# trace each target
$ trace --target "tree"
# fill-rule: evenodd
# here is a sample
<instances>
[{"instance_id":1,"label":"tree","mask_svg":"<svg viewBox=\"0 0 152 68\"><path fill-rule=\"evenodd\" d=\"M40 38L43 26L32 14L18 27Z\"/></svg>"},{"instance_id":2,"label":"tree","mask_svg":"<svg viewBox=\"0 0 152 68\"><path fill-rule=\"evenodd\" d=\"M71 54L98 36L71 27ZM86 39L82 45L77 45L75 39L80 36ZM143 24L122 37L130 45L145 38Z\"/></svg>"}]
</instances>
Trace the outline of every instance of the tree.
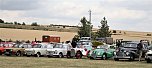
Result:
<instances>
[{"instance_id":1,"label":"tree","mask_svg":"<svg viewBox=\"0 0 152 68\"><path fill-rule=\"evenodd\" d=\"M101 22L101 26L99 26L99 30L97 31L98 37L110 37L111 36L111 32L109 30L109 26L108 26L106 18L104 16L103 20L101 20L100 24Z\"/></svg>"},{"instance_id":2,"label":"tree","mask_svg":"<svg viewBox=\"0 0 152 68\"><path fill-rule=\"evenodd\" d=\"M17 23L17 25L21 25L21 23Z\"/></svg>"},{"instance_id":3,"label":"tree","mask_svg":"<svg viewBox=\"0 0 152 68\"><path fill-rule=\"evenodd\" d=\"M0 19L0 23L4 23L4 20Z\"/></svg>"},{"instance_id":4,"label":"tree","mask_svg":"<svg viewBox=\"0 0 152 68\"><path fill-rule=\"evenodd\" d=\"M16 26L18 24L15 20L14 23Z\"/></svg>"},{"instance_id":5,"label":"tree","mask_svg":"<svg viewBox=\"0 0 152 68\"><path fill-rule=\"evenodd\" d=\"M91 32L90 33L91 29L90 31L91 27L90 28L91 23L89 21L88 22L84 16L80 21L82 25L83 26L79 27L78 35L81 37L89 37Z\"/></svg>"},{"instance_id":6,"label":"tree","mask_svg":"<svg viewBox=\"0 0 152 68\"><path fill-rule=\"evenodd\" d=\"M22 25L26 25L23 21Z\"/></svg>"},{"instance_id":7,"label":"tree","mask_svg":"<svg viewBox=\"0 0 152 68\"><path fill-rule=\"evenodd\" d=\"M30 25L33 26L38 26L37 22L34 22Z\"/></svg>"}]
</instances>

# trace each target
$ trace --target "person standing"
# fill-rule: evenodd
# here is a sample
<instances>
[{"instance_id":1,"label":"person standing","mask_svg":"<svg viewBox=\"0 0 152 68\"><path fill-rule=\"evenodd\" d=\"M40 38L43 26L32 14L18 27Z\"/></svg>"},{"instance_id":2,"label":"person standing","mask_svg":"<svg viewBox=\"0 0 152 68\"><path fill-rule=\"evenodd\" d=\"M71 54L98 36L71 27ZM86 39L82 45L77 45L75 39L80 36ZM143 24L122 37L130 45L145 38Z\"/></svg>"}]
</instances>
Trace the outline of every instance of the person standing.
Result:
<instances>
[{"instance_id":1,"label":"person standing","mask_svg":"<svg viewBox=\"0 0 152 68\"><path fill-rule=\"evenodd\" d=\"M141 61L143 50L143 43L141 39L140 42L137 46L137 47L139 54L139 61Z\"/></svg>"},{"instance_id":2,"label":"person standing","mask_svg":"<svg viewBox=\"0 0 152 68\"><path fill-rule=\"evenodd\" d=\"M67 49L67 58L70 58L71 56L71 52L72 46L69 40L68 42L67 40L66 44L68 44Z\"/></svg>"}]
</instances>

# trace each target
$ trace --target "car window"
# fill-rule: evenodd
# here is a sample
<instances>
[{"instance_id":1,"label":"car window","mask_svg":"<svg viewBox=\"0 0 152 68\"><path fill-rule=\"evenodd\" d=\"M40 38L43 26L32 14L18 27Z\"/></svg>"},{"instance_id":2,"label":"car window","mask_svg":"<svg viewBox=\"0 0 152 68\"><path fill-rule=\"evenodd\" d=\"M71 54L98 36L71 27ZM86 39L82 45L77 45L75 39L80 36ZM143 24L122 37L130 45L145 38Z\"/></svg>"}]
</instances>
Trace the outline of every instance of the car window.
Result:
<instances>
[{"instance_id":1,"label":"car window","mask_svg":"<svg viewBox=\"0 0 152 68\"><path fill-rule=\"evenodd\" d=\"M137 47L137 44L135 43L128 43L124 44L124 47Z\"/></svg>"},{"instance_id":2,"label":"car window","mask_svg":"<svg viewBox=\"0 0 152 68\"><path fill-rule=\"evenodd\" d=\"M34 43L33 48L41 48L42 45L40 44L35 44Z\"/></svg>"},{"instance_id":3,"label":"car window","mask_svg":"<svg viewBox=\"0 0 152 68\"><path fill-rule=\"evenodd\" d=\"M110 49L115 49L115 46L110 46Z\"/></svg>"},{"instance_id":4,"label":"car window","mask_svg":"<svg viewBox=\"0 0 152 68\"><path fill-rule=\"evenodd\" d=\"M149 47L148 49L152 50L152 45L150 46Z\"/></svg>"},{"instance_id":5,"label":"car window","mask_svg":"<svg viewBox=\"0 0 152 68\"><path fill-rule=\"evenodd\" d=\"M57 44L53 47L56 48L62 48L64 46L61 44Z\"/></svg>"}]
</instances>

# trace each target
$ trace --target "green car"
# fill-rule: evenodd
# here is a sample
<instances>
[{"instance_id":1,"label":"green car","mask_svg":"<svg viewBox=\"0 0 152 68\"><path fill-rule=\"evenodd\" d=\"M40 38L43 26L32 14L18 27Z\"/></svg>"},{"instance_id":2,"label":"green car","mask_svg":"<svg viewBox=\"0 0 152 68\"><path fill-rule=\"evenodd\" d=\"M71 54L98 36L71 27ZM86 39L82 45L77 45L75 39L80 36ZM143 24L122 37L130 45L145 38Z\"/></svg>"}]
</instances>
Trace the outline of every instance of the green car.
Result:
<instances>
[{"instance_id":1,"label":"green car","mask_svg":"<svg viewBox=\"0 0 152 68\"><path fill-rule=\"evenodd\" d=\"M88 55L89 58L92 59L98 59L96 58L106 59L110 58L114 56L115 46L113 45L100 45L102 46L98 46L97 49L90 51L90 53Z\"/></svg>"}]
</instances>

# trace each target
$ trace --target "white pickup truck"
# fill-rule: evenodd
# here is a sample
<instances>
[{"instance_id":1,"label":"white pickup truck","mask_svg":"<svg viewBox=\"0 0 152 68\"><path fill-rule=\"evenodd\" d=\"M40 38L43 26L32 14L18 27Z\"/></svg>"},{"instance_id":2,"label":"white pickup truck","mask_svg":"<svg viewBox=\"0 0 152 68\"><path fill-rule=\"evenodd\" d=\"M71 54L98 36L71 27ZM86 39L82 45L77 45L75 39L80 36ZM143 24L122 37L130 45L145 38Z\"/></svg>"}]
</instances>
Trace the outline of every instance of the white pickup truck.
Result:
<instances>
[{"instance_id":1,"label":"white pickup truck","mask_svg":"<svg viewBox=\"0 0 152 68\"><path fill-rule=\"evenodd\" d=\"M60 58L65 57L63 56L67 56L67 50L68 44L65 44L59 43L55 45L53 49L47 49L47 56L49 57L56 56ZM86 55L88 51L84 48L75 48L71 49L71 57L81 58L82 56ZM78 57L78 55L79 55L79 56Z\"/></svg>"},{"instance_id":2,"label":"white pickup truck","mask_svg":"<svg viewBox=\"0 0 152 68\"><path fill-rule=\"evenodd\" d=\"M31 56L37 56L35 57L45 56L47 53L47 49L53 49L54 44L53 46L53 44L45 43L37 43L39 44L35 44L34 43L33 48L31 48L25 49L25 53L28 57Z\"/></svg>"}]
</instances>

